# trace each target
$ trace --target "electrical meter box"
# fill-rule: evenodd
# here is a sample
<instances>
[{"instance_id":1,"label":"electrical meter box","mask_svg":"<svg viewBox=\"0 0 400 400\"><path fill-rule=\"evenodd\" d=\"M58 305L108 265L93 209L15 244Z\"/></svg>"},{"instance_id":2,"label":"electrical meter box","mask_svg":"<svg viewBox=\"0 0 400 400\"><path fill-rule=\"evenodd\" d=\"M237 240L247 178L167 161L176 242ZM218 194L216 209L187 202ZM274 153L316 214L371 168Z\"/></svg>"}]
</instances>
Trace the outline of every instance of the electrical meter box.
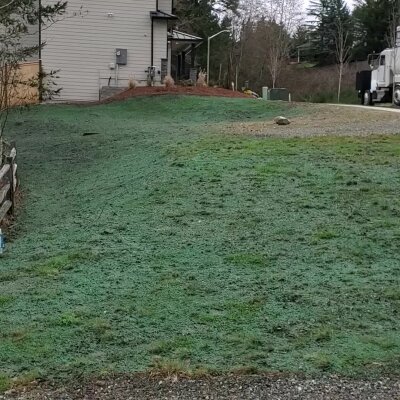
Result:
<instances>
[{"instance_id":1,"label":"electrical meter box","mask_svg":"<svg viewBox=\"0 0 400 400\"><path fill-rule=\"evenodd\" d=\"M116 49L116 64L121 65L127 65L127 49Z\"/></svg>"}]
</instances>

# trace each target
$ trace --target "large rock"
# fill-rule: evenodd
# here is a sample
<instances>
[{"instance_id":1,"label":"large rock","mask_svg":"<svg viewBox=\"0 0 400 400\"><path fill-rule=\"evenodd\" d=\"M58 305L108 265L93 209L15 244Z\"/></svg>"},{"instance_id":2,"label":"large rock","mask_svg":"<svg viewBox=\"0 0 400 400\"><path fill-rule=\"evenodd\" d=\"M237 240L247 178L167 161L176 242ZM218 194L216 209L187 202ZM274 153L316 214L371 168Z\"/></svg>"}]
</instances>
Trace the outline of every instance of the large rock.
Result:
<instances>
[{"instance_id":1,"label":"large rock","mask_svg":"<svg viewBox=\"0 0 400 400\"><path fill-rule=\"evenodd\" d=\"M279 125L288 125L292 122L287 118L282 116L279 116L274 119L274 122Z\"/></svg>"}]
</instances>

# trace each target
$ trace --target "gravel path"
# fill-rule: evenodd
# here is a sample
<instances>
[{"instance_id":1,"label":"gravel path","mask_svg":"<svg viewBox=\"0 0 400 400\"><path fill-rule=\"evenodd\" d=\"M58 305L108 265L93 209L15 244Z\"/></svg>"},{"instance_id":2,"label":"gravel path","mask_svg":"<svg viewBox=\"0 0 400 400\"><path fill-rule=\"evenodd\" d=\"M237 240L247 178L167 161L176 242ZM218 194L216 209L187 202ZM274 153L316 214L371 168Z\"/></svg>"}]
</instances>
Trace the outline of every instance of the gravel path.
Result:
<instances>
[{"instance_id":1,"label":"gravel path","mask_svg":"<svg viewBox=\"0 0 400 400\"><path fill-rule=\"evenodd\" d=\"M340 400L400 400L400 380L385 379L377 381L357 381L335 378L328 378L320 380L305 380L297 378L285 378L262 376L232 376L198 379L179 379L175 377L167 379L139 375L139 376L129 378L123 377L90 383L83 386L76 386L63 388L43 387L38 387L25 392L12 392L0 397L1 400L98 400L151 400L158 399L181 400L212 399L224 400L255 399L282 400Z\"/></svg>"},{"instance_id":2,"label":"gravel path","mask_svg":"<svg viewBox=\"0 0 400 400\"><path fill-rule=\"evenodd\" d=\"M380 109L378 113L374 107L314 104L300 103L293 103L293 107L302 110L303 114L299 116L294 116L290 118L292 124L285 126L278 126L272 120L252 122L245 122L222 124L217 124L217 130L230 134L248 134L258 136L277 136L298 137L321 136L358 136L377 135L400 134L400 110L396 109Z\"/></svg>"},{"instance_id":3,"label":"gravel path","mask_svg":"<svg viewBox=\"0 0 400 400\"><path fill-rule=\"evenodd\" d=\"M372 107L370 106L357 105L345 104L330 104L328 105L333 106L338 107L336 106L345 107L360 108L365 110L366 111L385 111L397 113L400 113L400 108L395 107L390 105L376 105Z\"/></svg>"}]
</instances>

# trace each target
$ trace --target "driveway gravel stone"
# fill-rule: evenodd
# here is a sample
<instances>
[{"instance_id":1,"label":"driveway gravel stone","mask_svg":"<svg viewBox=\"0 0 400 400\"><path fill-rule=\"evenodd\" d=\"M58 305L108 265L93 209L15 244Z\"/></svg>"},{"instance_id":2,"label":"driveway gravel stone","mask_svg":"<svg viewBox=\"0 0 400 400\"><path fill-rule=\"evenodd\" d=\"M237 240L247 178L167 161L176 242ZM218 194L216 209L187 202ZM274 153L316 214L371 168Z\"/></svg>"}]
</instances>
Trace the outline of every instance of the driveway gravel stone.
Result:
<instances>
[{"instance_id":1,"label":"driveway gravel stone","mask_svg":"<svg viewBox=\"0 0 400 400\"><path fill-rule=\"evenodd\" d=\"M307 379L273 376L242 376L232 375L194 379L173 376L168 378L142 375L129 376L117 377L64 387L60 387L48 385L39 385L30 389L14 390L0 397L1 400L134 400L152 400L156 399L175 400L194 400L198 399L219 400L237 400L241 399L252 400L261 399L278 400L400 400L400 379L362 380L352 380L333 377L318 379Z\"/></svg>"}]
</instances>

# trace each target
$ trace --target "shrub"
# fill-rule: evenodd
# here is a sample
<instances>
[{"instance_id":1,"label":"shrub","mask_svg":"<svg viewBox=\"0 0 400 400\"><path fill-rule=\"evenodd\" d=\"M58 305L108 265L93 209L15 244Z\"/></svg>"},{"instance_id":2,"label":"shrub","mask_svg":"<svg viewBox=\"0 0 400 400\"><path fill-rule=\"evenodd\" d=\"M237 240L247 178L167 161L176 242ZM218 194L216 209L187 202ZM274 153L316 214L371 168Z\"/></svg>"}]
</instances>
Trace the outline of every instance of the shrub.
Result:
<instances>
[{"instance_id":1,"label":"shrub","mask_svg":"<svg viewBox=\"0 0 400 400\"><path fill-rule=\"evenodd\" d=\"M197 86L201 86L203 87L207 86L206 77L207 76L205 72L201 70L198 75L197 84Z\"/></svg>"},{"instance_id":2,"label":"shrub","mask_svg":"<svg viewBox=\"0 0 400 400\"><path fill-rule=\"evenodd\" d=\"M135 89L139 84L137 80L136 80L132 77L131 77L128 82L129 89Z\"/></svg>"},{"instance_id":3,"label":"shrub","mask_svg":"<svg viewBox=\"0 0 400 400\"><path fill-rule=\"evenodd\" d=\"M163 82L166 88L170 88L175 86L175 82L173 78L171 77L173 76L167 75L164 79L164 81Z\"/></svg>"}]
</instances>

